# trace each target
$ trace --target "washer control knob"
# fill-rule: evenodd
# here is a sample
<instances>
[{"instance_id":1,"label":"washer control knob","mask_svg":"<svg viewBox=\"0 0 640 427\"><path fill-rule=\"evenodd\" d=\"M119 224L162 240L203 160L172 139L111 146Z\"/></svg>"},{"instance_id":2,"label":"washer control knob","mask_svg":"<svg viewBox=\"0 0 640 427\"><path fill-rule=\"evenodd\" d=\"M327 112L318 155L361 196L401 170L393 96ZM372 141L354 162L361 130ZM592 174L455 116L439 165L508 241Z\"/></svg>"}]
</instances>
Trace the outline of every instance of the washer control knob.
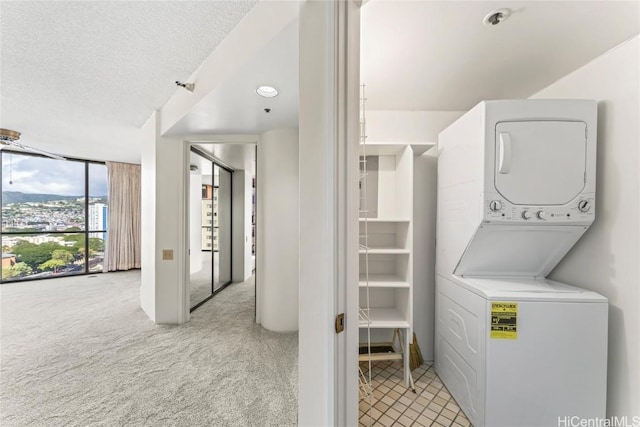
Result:
<instances>
[{"instance_id":1,"label":"washer control knob","mask_svg":"<svg viewBox=\"0 0 640 427\"><path fill-rule=\"evenodd\" d=\"M521 215L524 220L529 220L531 217L531 212L527 210L524 210Z\"/></svg>"},{"instance_id":2,"label":"washer control knob","mask_svg":"<svg viewBox=\"0 0 640 427\"><path fill-rule=\"evenodd\" d=\"M538 210L536 214L537 218L541 220L546 220L548 216L547 213L541 210Z\"/></svg>"},{"instance_id":3,"label":"washer control knob","mask_svg":"<svg viewBox=\"0 0 640 427\"><path fill-rule=\"evenodd\" d=\"M582 212L587 212L590 210L591 206L590 202L587 200L580 200L578 203L578 209Z\"/></svg>"},{"instance_id":4,"label":"washer control knob","mask_svg":"<svg viewBox=\"0 0 640 427\"><path fill-rule=\"evenodd\" d=\"M502 209L502 203L498 200L494 200L490 202L489 205L490 210L494 212L498 211Z\"/></svg>"}]
</instances>

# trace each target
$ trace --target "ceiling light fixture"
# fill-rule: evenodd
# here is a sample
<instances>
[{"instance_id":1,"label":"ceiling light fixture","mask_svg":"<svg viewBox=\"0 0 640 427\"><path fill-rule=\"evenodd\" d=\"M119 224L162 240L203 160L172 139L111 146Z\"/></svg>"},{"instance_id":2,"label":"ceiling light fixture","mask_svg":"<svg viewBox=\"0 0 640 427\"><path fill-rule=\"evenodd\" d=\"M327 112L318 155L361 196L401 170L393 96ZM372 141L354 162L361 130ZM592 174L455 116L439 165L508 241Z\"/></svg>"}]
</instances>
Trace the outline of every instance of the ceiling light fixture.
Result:
<instances>
[{"instance_id":1,"label":"ceiling light fixture","mask_svg":"<svg viewBox=\"0 0 640 427\"><path fill-rule=\"evenodd\" d=\"M278 95L278 91L273 87L269 86L260 86L256 89L256 93L261 96L267 98L272 98L277 96Z\"/></svg>"},{"instance_id":2,"label":"ceiling light fixture","mask_svg":"<svg viewBox=\"0 0 640 427\"><path fill-rule=\"evenodd\" d=\"M507 8L502 8L504 9L499 9L491 12L483 18L483 23L488 26L493 26L497 25L507 19L511 15L511 10Z\"/></svg>"},{"instance_id":3,"label":"ceiling light fixture","mask_svg":"<svg viewBox=\"0 0 640 427\"><path fill-rule=\"evenodd\" d=\"M17 141L20 137L21 133L19 132L7 129L0 129L0 140L4 145L9 145L8 143L10 142ZM5 142L8 144L4 144Z\"/></svg>"},{"instance_id":4,"label":"ceiling light fixture","mask_svg":"<svg viewBox=\"0 0 640 427\"><path fill-rule=\"evenodd\" d=\"M0 146L9 146L17 148L23 150L43 155L47 157L59 160L65 160L65 158L59 155L43 150L33 147L22 144L16 141L20 140L21 133L19 132L7 129L0 129Z\"/></svg>"}]
</instances>

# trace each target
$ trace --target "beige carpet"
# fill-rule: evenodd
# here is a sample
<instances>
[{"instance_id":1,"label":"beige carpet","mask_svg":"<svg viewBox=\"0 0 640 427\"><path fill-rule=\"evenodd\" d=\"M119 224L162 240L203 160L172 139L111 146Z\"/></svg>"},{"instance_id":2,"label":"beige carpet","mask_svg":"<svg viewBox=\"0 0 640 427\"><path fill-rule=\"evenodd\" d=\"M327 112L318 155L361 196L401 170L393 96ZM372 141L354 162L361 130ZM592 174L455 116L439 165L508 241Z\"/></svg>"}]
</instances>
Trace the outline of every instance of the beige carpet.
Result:
<instances>
[{"instance_id":1,"label":"beige carpet","mask_svg":"<svg viewBox=\"0 0 640 427\"><path fill-rule=\"evenodd\" d=\"M249 282L231 285L192 314L192 322L182 326L154 326L139 307L140 271L134 271L13 284L0 285L0 425L5 426L277 426L296 424L297 402L297 334L279 334L266 331L253 323L253 284Z\"/></svg>"}]
</instances>

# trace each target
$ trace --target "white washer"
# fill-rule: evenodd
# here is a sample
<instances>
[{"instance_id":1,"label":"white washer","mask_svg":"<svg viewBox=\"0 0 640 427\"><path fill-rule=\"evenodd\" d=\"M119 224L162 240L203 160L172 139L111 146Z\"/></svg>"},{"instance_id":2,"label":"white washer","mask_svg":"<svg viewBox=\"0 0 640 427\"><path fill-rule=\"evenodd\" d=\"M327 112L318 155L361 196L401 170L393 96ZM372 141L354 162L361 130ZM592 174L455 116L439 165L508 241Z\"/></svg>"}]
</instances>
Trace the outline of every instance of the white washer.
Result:
<instances>
[{"instance_id":1,"label":"white washer","mask_svg":"<svg viewBox=\"0 0 640 427\"><path fill-rule=\"evenodd\" d=\"M437 277L437 369L438 374L474 426L509 427L525 427L558 426L558 417L577 415L584 418L605 417L606 391L607 325L608 308L607 299L593 292L548 280L467 278L453 281ZM504 333L508 337L493 338Z\"/></svg>"}]
</instances>

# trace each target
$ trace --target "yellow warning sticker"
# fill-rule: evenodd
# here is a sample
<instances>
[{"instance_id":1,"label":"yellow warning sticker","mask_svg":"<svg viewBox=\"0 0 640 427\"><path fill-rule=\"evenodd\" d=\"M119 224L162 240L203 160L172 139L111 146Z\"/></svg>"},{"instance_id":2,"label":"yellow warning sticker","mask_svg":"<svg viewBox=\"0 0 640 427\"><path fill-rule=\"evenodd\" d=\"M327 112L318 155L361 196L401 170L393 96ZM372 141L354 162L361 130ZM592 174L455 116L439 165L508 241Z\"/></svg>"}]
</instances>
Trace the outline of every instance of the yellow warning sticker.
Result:
<instances>
[{"instance_id":1,"label":"yellow warning sticker","mask_svg":"<svg viewBox=\"0 0 640 427\"><path fill-rule=\"evenodd\" d=\"M491 302L491 324L490 337L493 339L517 339L517 328L518 304L513 302Z\"/></svg>"}]
</instances>

